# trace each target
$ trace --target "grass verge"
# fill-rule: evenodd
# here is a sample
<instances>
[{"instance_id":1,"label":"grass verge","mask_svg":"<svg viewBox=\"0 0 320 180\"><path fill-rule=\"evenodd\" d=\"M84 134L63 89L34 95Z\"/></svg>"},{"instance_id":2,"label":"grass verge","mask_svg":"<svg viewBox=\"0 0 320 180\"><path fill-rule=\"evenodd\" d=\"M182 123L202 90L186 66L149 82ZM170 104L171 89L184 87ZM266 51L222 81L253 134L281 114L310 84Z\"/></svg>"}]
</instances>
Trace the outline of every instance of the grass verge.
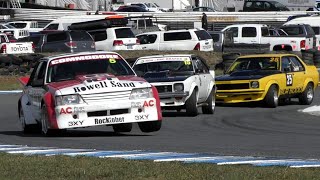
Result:
<instances>
[{"instance_id":1,"label":"grass verge","mask_svg":"<svg viewBox=\"0 0 320 180\"><path fill-rule=\"evenodd\" d=\"M51 157L37 156L12 155L4 153L0 153L0 179L118 179L157 179L161 180L174 179L223 179L248 179L252 180L259 179L275 180L314 179L319 179L320 175L320 171L314 168L304 169L297 169L282 167L256 167L243 165L241 166L219 166L211 164L186 164L178 162L173 162L157 163L150 161L141 161L117 159L106 159L87 157L49 156Z\"/></svg>"},{"instance_id":2,"label":"grass verge","mask_svg":"<svg viewBox=\"0 0 320 180\"><path fill-rule=\"evenodd\" d=\"M17 90L22 88L22 87L18 80L19 77L15 76L0 76L0 90Z\"/></svg>"}]
</instances>

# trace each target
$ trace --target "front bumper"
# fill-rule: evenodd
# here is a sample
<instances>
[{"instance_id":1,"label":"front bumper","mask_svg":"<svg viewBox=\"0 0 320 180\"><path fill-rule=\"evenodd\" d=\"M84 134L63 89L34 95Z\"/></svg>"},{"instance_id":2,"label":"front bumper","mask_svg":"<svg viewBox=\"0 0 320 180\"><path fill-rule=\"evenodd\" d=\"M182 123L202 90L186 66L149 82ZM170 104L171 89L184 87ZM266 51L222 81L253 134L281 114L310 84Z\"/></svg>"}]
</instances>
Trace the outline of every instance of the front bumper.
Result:
<instances>
[{"instance_id":1,"label":"front bumper","mask_svg":"<svg viewBox=\"0 0 320 180\"><path fill-rule=\"evenodd\" d=\"M185 104L186 98L187 97L189 96L189 92L166 92L164 93L159 93L160 103L161 107L176 106L181 106Z\"/></svg>"},{"instance_id":2,"label":"front bumper","mask_svg":"<svg viewBox=\"0 0 320 180\"><path fill-rule=\"evenodd\" d=\"M108 125L124 123L130 123L162 120L158 118L158 113L155 98L148 98L150 99L136 100L122 100L110 102L97 103L93 104L83 104L73 105L57 106L55 109L56 115L56 119L59 129L63 129L85 127L89 127L103 125Z\"/></svg>"},{"instance_id":3,"label":"front bumper","mask_svg":"<svg viewBox=\"0 0 320 180\"><path fill-rule=\"evenodd\" d=\"M227 91L228 90L221 91L217 90L216 95L216 102L219 103L236 103L247 102L260 101L264 99L266 92L263 90L249 90L251 91L245 90L236 90L238 91L233 90Z\"/></svg>"}]
</instances>

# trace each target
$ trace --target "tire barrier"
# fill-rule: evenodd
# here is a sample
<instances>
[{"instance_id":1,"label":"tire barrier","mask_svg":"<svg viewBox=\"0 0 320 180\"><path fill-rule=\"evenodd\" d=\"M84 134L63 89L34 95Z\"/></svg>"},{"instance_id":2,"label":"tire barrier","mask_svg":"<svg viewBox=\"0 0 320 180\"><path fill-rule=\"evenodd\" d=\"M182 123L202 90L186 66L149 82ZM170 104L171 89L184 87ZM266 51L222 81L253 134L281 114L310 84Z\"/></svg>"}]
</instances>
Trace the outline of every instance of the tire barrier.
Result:
<instances>
[{"instance_id":1,"label":"tire barrier","mask_svg":"<svg viewBox=\"0 0 320 180\"><path fill-rule=\"evenodd\" d=\"M240 53L241 55L252 54L260 54L269 53L270 51L270 44L250 44L241 43L237 44L228 44L223 46L223 53Z\"/></svg>"},{"instance_id":2,"label":"tire barrier","mask_svg":"<svg viewBox=\"0 0 320 180\"><path fill-rule=\"evenodd\" d=\"M242 54L239 53L224 53L226 54L222 54L223 69L225 73L226 72L234 61L236 59Z\"/></svg>"},{"instance_id":3,"label":"tire barrier","mask_svg":"<svg viewBox=\"0 0 320 180\"><path fill-rule=\"evenodd\" d=\"M301 52L302 56L302 60L308 65L314 65L314 51L308 50L304 51Z\"/></svg>"}]
</instances>

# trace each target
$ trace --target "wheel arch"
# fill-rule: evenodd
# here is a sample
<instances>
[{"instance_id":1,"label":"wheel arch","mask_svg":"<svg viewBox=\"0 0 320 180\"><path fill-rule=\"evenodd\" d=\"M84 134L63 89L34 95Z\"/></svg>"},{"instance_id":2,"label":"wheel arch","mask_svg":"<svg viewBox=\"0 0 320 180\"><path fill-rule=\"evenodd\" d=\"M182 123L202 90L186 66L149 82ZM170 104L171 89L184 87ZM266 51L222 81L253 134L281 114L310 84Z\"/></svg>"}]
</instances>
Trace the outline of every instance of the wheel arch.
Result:
<instances>
[{"instance_id":1,"label":"wheel arch","mask_svg":"<svg viewBox=\"0 0 320 180\"><path fill-rule=\"evenodd\" d=\"M265 91L264 96L265 97L268 91L272 85L275 85L278 91L278 97L280 94L280 87L277 81L273 80L272 80L270 81L269 81L265 87Z\"/></svg>"}]
</instances>

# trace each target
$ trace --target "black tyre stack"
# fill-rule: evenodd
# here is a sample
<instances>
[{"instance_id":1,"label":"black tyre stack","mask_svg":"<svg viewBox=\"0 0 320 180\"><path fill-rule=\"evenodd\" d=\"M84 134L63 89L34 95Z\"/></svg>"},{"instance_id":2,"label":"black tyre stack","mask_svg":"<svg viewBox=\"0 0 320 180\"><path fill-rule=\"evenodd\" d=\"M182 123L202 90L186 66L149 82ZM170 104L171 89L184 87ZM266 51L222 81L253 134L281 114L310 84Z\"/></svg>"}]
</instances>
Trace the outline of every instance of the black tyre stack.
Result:
<instances>
[{"instance_id":1,"label":"black tyre stack","mask_svg":"<svg viewBox=\"0 0 320 180\"><path fill-rule=\"evenodd\" d=\"M228 70L231 65L234 61L236 59L240 56L240 53L226 53L222 55L223 63L223 70L226 71Z\"/></svg>"},{"instance_id":2,"label":"black tyre stack","mask_svg":"<svg viewBox=\"0 0 320 180\"><path fill-rule=\"evenodd\" d=\"M314 65L314 52L311 50L306 50L301 52L302 54L302 60L308 65Z\"/></svg>"},{"instance_id":3,"label":"black tyre stack","mask_svg":"<svg viewBox=\"0 0 320 180\"><path fill-rule=\"evenodd\" d=\"M313 60L314 64L316 67L320 67L320 51L316 50L318 51L315 51L314 55L314 59Z\"/></svg>"}]
</instances>

